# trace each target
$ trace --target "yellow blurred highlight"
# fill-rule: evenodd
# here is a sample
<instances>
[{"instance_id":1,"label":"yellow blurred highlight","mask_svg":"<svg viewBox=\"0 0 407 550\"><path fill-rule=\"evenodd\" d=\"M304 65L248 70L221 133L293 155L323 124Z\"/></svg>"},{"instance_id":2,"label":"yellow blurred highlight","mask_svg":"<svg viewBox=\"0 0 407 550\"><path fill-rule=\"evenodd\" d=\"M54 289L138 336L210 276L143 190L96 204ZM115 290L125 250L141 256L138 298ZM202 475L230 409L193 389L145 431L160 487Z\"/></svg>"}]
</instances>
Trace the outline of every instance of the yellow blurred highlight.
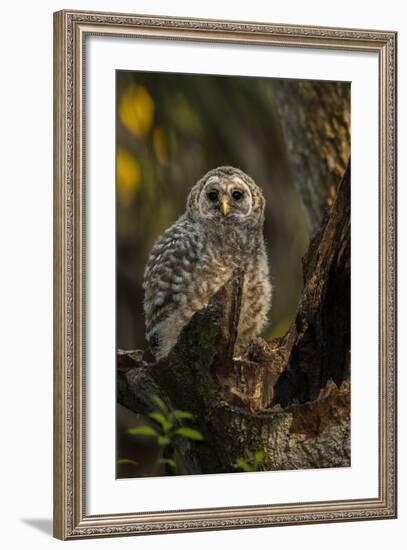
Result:
<instances>
[{"instance_id":1,"label":"yellow blurred highlight","mask_svg":"<svg viewBox=\"0 0 407 550\"><path fill-rule=\"evenodd\" d=\"M153 131L153 145L156 156L160 163L165 164L168 159L167 149L165 137L163 129L160 127L156 127Z\"/></svg>"},{"instance_id":2,"label":"yellow blurred highlight","mask_svg":"<svg viewBox=\"0 0 407 550\"><path fill-rule=\"evenodd\" d=\"M134 156L129 153L124 148L119 148L117 154L117 183L118 197L123 206L128 206L133 198L135 194L141 178L141 171L138 163Z\"/></svg>"},{"instance_id":3,"label":"yellow blurred highlight","mask_svg":"<svg viewBox=\"0 0 407 550\"><path fill-rule=\"evenodd\" d=\"M119 116L122 123L126 128L136 136L139 137L146 135L149 131L153 123L155 105L152 98L146 88L142 86L130 86L123 94L119 102Z\"/></svg>"},{"instance_id":4,"label":"yellow blurred highlight","mask_svg":"<svg viewBox=\"0 0 407 550\"><path fill-rule=\"evenodd\" d=\"M329 189L329 195L326 200L328 206L332 206L334 199L336 195L336 190L335 186L331 185Z\"/></svg>"}]
</instances>

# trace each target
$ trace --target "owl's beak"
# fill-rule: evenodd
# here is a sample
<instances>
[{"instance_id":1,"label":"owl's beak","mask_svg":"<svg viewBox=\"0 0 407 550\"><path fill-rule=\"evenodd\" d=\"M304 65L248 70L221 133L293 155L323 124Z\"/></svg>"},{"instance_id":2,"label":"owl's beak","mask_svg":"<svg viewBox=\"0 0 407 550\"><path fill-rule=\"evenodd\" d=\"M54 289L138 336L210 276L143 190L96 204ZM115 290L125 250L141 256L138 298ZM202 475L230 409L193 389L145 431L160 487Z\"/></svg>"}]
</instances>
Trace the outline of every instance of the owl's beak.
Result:
<instances>
[{"instance_id":1,"label":"owl's beak","mask_svg":"<svg viewBox=\"0 0 407 550\"><path fill-rule=\"evenodd\" d=\"M223 215L223 216L227 216L229 214L230 210L230 206L227 198L222 198L222 199L219 205L220 210Z\"/></svg>"}]
</instances>

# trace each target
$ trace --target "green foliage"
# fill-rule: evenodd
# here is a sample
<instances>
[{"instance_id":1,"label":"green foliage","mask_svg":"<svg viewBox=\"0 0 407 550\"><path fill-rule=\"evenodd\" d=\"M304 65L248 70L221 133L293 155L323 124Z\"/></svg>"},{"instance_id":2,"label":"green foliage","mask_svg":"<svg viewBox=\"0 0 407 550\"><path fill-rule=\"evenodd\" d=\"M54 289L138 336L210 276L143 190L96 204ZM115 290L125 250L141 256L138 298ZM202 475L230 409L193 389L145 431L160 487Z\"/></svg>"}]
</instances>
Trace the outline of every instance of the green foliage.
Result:
<instances>
[{"instance_id":1,"label":"green foliage","mask_svg":"<svg viewBox=\"0 0 407 550\"><path fill-rule=\"evenodd\" d=\"M178 435L194 440L203 440L203 438L202 434L198 431L193 429L187 428L181 428L176 430L175 429L174 435Z\"/></svg>"},{"instance_id":2,"label":"green foliage","mask_svg":"<svg viewBox=\"0 0 407 550\"><path fill-rule=\"evenodd\" d=\"M204 439L202 434L196 429L185 427L180 424L180 420L193 420L193 415L189 412L176 409L171 411L161 398L154 394L151 398L152 402L157 406L159 410L155 410L149 413L149 417L157 424L156 428L147 425L134 427L128 430L129 434L134 435L151 437L155 438L158 448L158 456L152 473L157 473L159 466L165 465L175 472L177 469L177 465L174 453L174 444L177 438L184 438L196 441L201 441Z\"/></svg>"},{"instance_id":3,"label":"green foliage","mask_svg":"<svg viewBox=\"0 0 407 550\"><path fill-rule=\"evenodd\" d=\"M235 463L233 466L238 469L245 472L250 472L262 470L265 457L265 454L263 450L258 450L254 452L248 451L247 450L245 458L237 458Z\"/></svg>"},{"instance_id":4,"label":"green foliage","mask_svg":"<svg viewBox=\"0 0 407 550\"><path fill-rule=\"evenodd\" d=\"M152 401L159 407L162 412L166 415L170 412L169 411L166 405L162 399L158 396L157 395L153 395L151 398Z\"/></svg>"},{"instance_id":5,"label":"green foliage","mask_svg":"<svg viewBox=\"0 0 407 550\"><path fill-rule=\"evenodd\" d=\"M133 435L142 435L156 437L159 435L152 427L148 426L138 426L140 427L135 427L128 430L128 434L129 433Z\"/></svg>"},{"instance_id":6,"label":"green foliage","mask_svg":"<svg viewBox=\"0 0 407 550\"><path fill-rule=\"evenodd\" d=\"M166 433L171 429L172 425L170 421L162 414L159 412L155 411L149 414L150 418L151 418L160 424L164 432L165 433Z\"/></svg>"},{"instance_id":7,"label":"green foliage","mask_svg":"<svg viewBox=\"0 0 407 550\"><path fill-rule=\"evenodd\" d=\"M175 410L171 413L173 414L174 418L179 419L193 419L193 415L187 411Z\"/></svg>"},{"instance_id":8,"label":"green foliage","mask_svg":"<svg viewBox=\"0 0 407 550\"><path fill-rule=\"evenodd\" d=\"M160 464L167 464L173 468L175 471L176 467L176 461L170 458L162 458L157 462Z\"/></svg>"},{"instance_id":9,"label":"green foliage","mask_svg":"<svg viewBox=\"0 0 407 550\"><path fill-rule=\"evenodd\" d=\"M130 459L118 459L117 461L117 465L125 465L127 464L136 466L139 464L135 461Z\"/></svg>"}]
</instances>

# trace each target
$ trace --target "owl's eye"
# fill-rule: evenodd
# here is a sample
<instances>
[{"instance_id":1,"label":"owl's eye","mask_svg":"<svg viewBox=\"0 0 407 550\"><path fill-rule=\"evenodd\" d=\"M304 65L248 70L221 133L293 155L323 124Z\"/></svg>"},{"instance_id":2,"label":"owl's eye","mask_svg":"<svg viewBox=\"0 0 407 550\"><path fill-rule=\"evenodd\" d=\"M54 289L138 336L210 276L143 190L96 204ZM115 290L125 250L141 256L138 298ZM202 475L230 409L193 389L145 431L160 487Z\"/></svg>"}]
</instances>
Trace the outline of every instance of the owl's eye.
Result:
<instances>
[{"instance_id":1,"label":"owl's eye","mask_svg":"<svg viewBox=\"0 0 407 550\"><path fill-rule=\"evenodd\" d=\"M212 202L216 201L218 198L218 192L216 191L209 191L207 195L209 200Z\"/></svg>"},{"instance_id":2,"label":"owl's eye","mask_svg":"<svg viewBox=\"0 0 407 550\"><path fill-rule=\"evenodd\" d=\"M243 195L244 194L240 191L236 190L232 192L232 196L234 200L238 201L242 199Z\"/></svg>"}]
</instances>

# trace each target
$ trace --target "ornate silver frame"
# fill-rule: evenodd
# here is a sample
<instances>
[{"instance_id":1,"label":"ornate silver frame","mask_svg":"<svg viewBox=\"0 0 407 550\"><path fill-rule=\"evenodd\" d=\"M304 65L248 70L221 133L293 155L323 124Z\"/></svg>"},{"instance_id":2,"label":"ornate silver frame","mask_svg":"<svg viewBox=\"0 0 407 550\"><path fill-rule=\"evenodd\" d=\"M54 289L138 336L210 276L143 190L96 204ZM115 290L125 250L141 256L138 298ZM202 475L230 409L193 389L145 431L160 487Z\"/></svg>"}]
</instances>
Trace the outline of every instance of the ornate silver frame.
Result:
<instances>
[{"instance_id":1,"label":"ornate silver frame","mask_svg":"<svg viewBox=\"0 0 407 550\"><path fill-rule=\"evenodd\" d=\"M123 14L69 11L54 13L54 535L60 539L256 527L311 523L396 518L396 511L396 220L396 33L388 31L312 27ZM377 52L379 60L379 113L380 119L379 142L379 364L379 494L377 498L294 504L186 510L167 512L124 514L92 516L86 514L85 473L85 365L84 361L85 337L85 194L83 100L85 39L90 34L106 34L119 36L288 46Z\"/></svg>"}]
</instances>

